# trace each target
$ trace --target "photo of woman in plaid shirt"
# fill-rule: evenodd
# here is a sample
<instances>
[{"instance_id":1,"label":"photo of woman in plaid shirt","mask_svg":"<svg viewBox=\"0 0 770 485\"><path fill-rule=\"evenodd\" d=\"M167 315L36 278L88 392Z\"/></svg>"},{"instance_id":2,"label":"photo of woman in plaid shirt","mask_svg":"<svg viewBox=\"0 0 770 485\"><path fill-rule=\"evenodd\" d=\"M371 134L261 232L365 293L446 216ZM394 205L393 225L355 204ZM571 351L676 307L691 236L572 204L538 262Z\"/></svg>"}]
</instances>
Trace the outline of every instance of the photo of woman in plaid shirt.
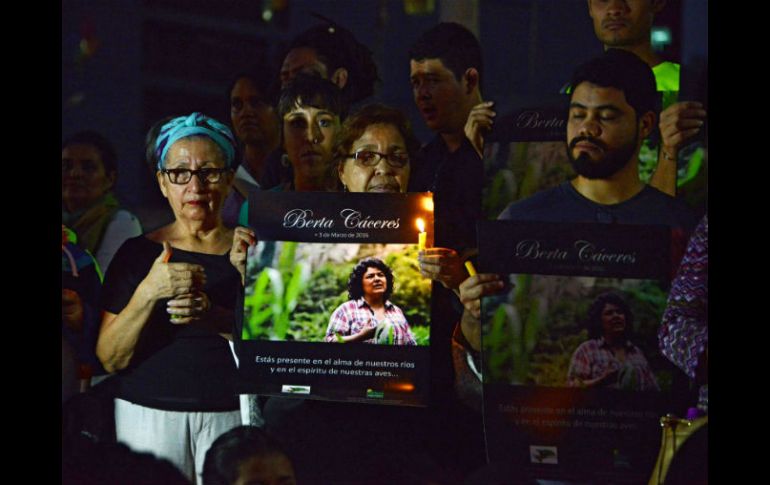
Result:
<instances>
[{"instance_id":1,"label":"photo of woman in plaid shirt","mask_svg":"<svg viewBox=\"0 0 770 485\"><path fill-rule=\"evenodd\" d=\"M340 342L391 343L395 345L417 345L405 316L401 309L388 301L393 291L394 277L390 268L378 258L365 258L354 267L348 281L348 301L340 305L331 315L325 338L326 342Z\"/></svg>"}]
</instances>

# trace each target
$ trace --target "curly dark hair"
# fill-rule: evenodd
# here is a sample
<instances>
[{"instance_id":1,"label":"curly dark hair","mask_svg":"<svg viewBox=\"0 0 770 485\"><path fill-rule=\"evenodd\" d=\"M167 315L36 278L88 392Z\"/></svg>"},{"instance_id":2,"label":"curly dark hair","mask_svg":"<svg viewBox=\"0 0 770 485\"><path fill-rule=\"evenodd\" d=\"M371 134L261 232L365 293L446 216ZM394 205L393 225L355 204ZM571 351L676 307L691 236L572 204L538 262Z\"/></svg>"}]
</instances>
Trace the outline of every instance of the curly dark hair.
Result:
<instances>
[{"instance_id":1,"label":"curly dark hair","mask_svg":"<svg viewBox=\"0 0 770 485\"><path fill-rule=\"evenodd\" d=\"M373 267L382 270L385 275L387 283L387 288L384 295L384 299L388 300L392 294L394 286L395 279L391 269L381 260L377 258L369 257L358 262L351 272L348 281L348 298L351 300L356 300L363 297L363 277L369 267Z\"/></svg>"},{"instance_id":2,"label":"curly dark hair","mask_svg":"<svg viewBox=\"0 0 770 485\"><path fill-rule=\"evenodd\" d=\"M603 329L601 317L602 312L607 304L612 304L620 308L624 314L626 319L626 324L624 334L624 338L629 339L633 322L633 316L630 306L620 294L612 291L607 291L598 295L591 304L588 310L585 325L589 334L589 338L596 339L603 335Z\"/></svg>"}]
</instances>

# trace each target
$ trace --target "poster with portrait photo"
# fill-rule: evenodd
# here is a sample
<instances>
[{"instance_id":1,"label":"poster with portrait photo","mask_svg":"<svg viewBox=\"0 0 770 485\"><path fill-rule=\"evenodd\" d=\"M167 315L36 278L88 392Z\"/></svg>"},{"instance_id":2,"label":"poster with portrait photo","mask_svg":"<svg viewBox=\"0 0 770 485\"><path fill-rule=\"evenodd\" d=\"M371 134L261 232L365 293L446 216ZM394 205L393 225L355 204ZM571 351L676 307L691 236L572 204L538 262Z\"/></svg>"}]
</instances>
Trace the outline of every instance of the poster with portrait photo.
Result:
<instances>
[{"instance_id":1,"label":"poster with portrait photo","mask_svg":"<svg viewBox=\"0 0 770 485\"><path fill-rule=\"evenodd\" d=\"M425 405L428 397L431 281L420 275L417 259L419 241L432 237L433 207L431 194L394 194L255 192L249 198L249 223L257 234L258 243L248 251L239 370L248 392L277 396L404 405Z\"/></svg>"},{"instance_id":2,"label":"poster with portrait photo","mask_svg":"<svg viewBox=\"0 0 770 485\"><path fill-rule=\"evenodd\" d=\"M657 330L666 303L670 270L670 230L663 226L644 226L493 221L479 223L479 272L500 273L505 285L500 294L482 299L482 356L485 433L490 460L517 474L525 473L542 478L577 478L591 482L606 480L637 484L647 479L657 456L660 436L659 418L677 399L671 384L677 369L658 352Z\"/></svg>"}]
</instances>

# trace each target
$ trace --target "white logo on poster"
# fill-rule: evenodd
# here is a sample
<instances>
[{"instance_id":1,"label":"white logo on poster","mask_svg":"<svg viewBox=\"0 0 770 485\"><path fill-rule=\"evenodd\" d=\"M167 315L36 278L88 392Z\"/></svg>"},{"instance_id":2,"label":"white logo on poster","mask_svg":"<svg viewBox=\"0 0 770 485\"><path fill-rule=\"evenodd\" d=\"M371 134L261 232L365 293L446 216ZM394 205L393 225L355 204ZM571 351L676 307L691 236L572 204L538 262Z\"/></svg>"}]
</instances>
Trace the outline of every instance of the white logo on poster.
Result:
<instances>
[{"instance_id":1,"label":"white logo on poster","mask_svg":"<svg viewBox=\"0 0 770 485\"><path fill-rule=\"evenodd\" d=\"M291 385L282 385L282 393L297 394L310 394L311 386Z\"/></svg>"},{"instance_id":2,"label":"white logo on poster","mask_svg":"<svg viewBox=\"0 0 770 485\"><path fill-rule=\"evenodd\" d=\"M557 447L553 446L530 445L530 458L532 463L545 464L558 464L558 456Z\"/></svg>"}]
</instances>

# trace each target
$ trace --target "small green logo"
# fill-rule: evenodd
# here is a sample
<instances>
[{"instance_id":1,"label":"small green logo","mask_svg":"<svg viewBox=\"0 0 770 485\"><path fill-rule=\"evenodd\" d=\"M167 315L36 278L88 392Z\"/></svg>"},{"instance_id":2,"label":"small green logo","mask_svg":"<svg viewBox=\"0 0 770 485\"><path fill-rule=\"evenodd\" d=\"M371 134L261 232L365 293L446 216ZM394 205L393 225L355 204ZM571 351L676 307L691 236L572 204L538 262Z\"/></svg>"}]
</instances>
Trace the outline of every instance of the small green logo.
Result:
<instances>
[{"instance_id":1,"label":"small green logo","mask_svg":"<svg viewBox=\"0 0 770 485\"><path fill-rule=\"evenodd\" d=\"M367 398L376 398L380 399L384 398L384 392L382 391L376 391L372 389L367 389L366 394Z\"/></svg>"},{"instance_id":2,"label":"small green logo","mask_svg":"<svg viewBox=\"0 0 770 485\"><path fill-rule=\"evenodd\" d=\"M282 385L282 393L297 394L310 394L310 386L290 385Z\"/></svg>"}]
</instances>

